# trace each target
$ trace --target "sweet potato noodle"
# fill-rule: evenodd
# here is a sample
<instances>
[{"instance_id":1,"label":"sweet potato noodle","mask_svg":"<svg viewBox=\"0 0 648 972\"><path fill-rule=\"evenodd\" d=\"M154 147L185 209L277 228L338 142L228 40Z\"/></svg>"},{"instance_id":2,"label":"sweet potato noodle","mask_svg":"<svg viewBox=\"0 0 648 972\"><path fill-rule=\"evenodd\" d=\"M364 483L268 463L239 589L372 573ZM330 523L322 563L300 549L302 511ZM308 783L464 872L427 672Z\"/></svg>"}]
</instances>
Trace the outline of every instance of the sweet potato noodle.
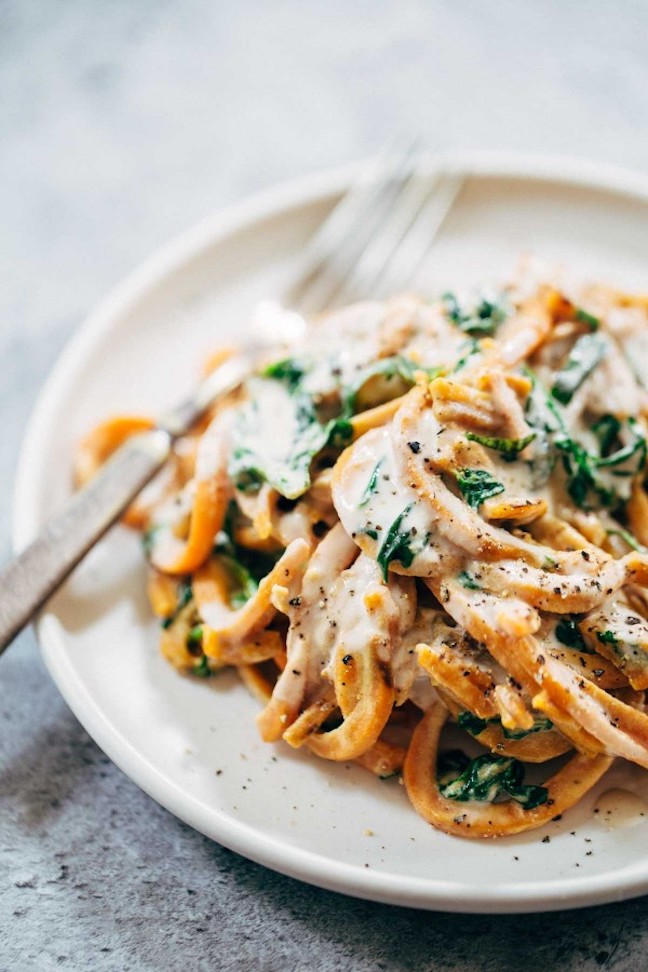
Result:
<instances>
[{"instance_id":1,"label":"sweet potato noodle","mask_svg":"<svg viewBox=\"0 0 648 972\"><path fill-rule=\"evenodd\" d=\"M464 299L449 293L432 302L412 297L358 304L315 321L304 346L279 351L176 446L172 462L126 516L127 525L142 531L152 609L162 620L162 654L181 671L207 677L233 665L262 705L257 724L264 740L306 748L326 760L355 761L382 777L401 774L414 808L437 829L464 837L498 837L536 828L579 802L618 757L648 768L648 718L643 703L648 680L648 505L646 474L648 399L648 300L600 286L560 287L528 268L515 282L492 293ZM146 417L121 415L101 425L82 441L77 458L77 480L85 481L123 440L151 426ZM464 743L449 749L442 738L447 721L454 722ZM524 779L532 763L538 783Z\"/></svg>"}]
</instances>

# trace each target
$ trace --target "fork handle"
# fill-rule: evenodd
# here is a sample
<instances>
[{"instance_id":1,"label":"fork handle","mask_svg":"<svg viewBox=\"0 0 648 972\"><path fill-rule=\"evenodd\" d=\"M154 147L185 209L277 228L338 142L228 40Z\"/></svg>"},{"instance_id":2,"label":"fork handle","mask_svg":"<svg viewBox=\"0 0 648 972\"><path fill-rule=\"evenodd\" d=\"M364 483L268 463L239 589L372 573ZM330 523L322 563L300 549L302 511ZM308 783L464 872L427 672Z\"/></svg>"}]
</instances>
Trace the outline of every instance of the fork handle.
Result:
<instances>
[{"instance_id":1,"label":"fork handle","mask_svg":"<svg viewBox=\"0 0 648 972\"><path fill-rule=\"evenodd\" d=\"M0 576L0 655L13 639L58 588L90 549L116 521L135 497L162 467L170 455L172 436L168 431L157 429L136 436L129 440L109 459L90 483L74 495L62 512L48 521L40 534L10 565Z\"/></svg>"}]
</instances>

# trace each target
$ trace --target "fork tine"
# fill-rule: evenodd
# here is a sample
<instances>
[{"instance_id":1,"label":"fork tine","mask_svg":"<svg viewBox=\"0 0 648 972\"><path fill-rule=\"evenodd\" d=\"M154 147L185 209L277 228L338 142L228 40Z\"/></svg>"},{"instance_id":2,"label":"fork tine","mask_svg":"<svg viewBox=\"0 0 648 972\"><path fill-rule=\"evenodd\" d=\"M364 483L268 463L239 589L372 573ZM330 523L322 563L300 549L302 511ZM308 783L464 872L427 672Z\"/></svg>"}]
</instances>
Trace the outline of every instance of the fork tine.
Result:
<instances>
[{"instance_id":1,"label":"fork tine","mask_svg":"<svg viewBox=\"0 0 648 972\"><path fill-rule=\"evenodd\" d=\"M397 152L391 149L382 152L372 166L361 175L359 180L333 211L308 247L299 276L284 293L284 303L289 306L297 306L315 312L327 306L341 282L358 260L374 230L398 192L405 174L409 173L417 144L413 143Z\"/></svg>"},{"instance_id":2,"label":"fork tine","mask_svg":"<svg viewBox=\"0 0 648 972\"><path fill-rule=\"evenodd\" d=\"M340 289L338 299L345 302L362 297L375 294L381 278L400 247L406 239L439 178L438 172L431 183L422 177L415 166L401 186L399 193L375 235L370 239L365 249Z\"/></svg>"},{"instance_id":3,"label":"fork tine","mask_svg":"<svg viewBox=\"0 0 648 972\"><path fill-rule=\"evenodd\" d=\"M392 253L389 261L375 284L375 295L383 298L407 287L415 278L431 248L464 183L463 173L439 173L428 191L428 196L406 233Z\"/></svg>"},{"instance_id":4,"label":"fork tine","mask_svg":"<svg viewBox=\"0 0 648 972\"><path fill-rule=\"evenodd\" d=\"M363 209L368 211L372 209L386 182L395 176L398 168L406 163L416 149L418 142L385 145L362 171L332 210L307 245L306 252L301 262L299 274L294 286L298 286L299 280L316 271L318 265L330 259L342 243L346 242L357 218Z\"/></svg>"}]
</instances>

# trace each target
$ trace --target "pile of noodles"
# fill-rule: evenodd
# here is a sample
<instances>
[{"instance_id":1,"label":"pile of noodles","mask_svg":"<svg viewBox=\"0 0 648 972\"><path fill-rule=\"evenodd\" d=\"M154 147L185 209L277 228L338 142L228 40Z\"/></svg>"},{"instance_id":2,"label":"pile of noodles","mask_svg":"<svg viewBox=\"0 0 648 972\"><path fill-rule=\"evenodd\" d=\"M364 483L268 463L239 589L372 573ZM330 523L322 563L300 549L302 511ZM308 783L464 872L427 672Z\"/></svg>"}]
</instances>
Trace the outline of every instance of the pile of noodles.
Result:
<instances>
[{"instance_id":1,"label":"pile of noodles","mask_svg":"<svg viewBox=\"0 0 648 972\"><path fill-rule=\"evenodd\" d=\"M170 466L127 513L126 522L143 533L151 608L162 619L161 652L179 670L205 677L233 665L263 706L257 721L263 739L306 748L326 760L355 761L383 777L402 773L408 796L421 816L445 832L467 837L504 836L537 827L576 804L618 757L648 767L648 718L643 707L648 674L648 504L645 486L648 401L648 301L598 286L574 290L524 278L491 295L463 301L451 293L431 302L412 297L354 305L314 323L305 346L276 352L241 389L216 405L201 426L177 443ZM83 483L123 440L153 425L146 418L125 415L105 421L81 442L76 478ZM439 738L449 719L481 750L473 760L462 751L445 752ZM525 783L525 764L549 763L540 786Z\"/></svg>"}]
</instances>

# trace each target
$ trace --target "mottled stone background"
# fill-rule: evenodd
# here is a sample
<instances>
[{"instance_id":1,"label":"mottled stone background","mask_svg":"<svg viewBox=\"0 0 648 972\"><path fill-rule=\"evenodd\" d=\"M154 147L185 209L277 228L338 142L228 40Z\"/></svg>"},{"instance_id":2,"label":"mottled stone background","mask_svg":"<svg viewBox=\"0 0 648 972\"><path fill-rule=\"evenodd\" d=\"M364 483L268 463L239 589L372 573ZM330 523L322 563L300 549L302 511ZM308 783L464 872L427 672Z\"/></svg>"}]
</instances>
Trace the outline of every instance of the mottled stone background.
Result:
<instances>
[{"instance_id":1,"label":"mottled stone background","mask_svg":"<svg viewBox=\"0 0 648 972\"><path fill-rule=\"evenodd\" d=\"M392 132L419 133L449 148L508 148L567 153L648 168L648 6L640 0L607 3L602 0L492 0L219 0L3 0L0 4L0 425L0 556L9 557L10 496L19 444L40 384L70 334L105 291L152 250L204 214L278 180L367 154ZM548 916L489 918L432 914L364 903L313 889L249 863L193 832L147 798L109 762L76 722L43 670L33 636L27 632L0 663L0 969L15 972L61 968L98 970L436 970L635 970L648 967L648 904L644 901Z\"/></svg>"}]
</instances>

